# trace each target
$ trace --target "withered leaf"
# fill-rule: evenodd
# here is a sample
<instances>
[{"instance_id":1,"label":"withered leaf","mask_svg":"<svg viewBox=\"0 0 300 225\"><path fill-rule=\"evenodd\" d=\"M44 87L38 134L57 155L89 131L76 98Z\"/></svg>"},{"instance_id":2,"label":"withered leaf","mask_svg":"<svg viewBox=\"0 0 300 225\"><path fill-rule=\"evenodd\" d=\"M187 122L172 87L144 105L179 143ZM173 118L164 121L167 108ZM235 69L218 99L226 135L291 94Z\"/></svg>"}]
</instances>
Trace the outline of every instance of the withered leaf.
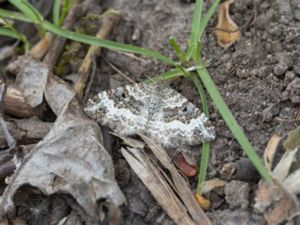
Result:
<instances>
[{"instance_id":1,"label":"withered leaf","mask_svg":"<svg viewBox=\"0 0 300 225\"><path fill-rule=\"evenodd\" d=\"M229 6L235 1L231 0L228 0L220 5L218 13L218 21L215 32L219 45L225 48L226 48L235 43L240 37L240 33L238 25L231 19L229 12Z\"/></svg>"},{"instance_id":2,"label":"withered leaf","mask_svg":"<svg viewBox=\"0 0 300 225\"><path fill-rule=\"evenodd\" d=\"M100 217L103 217L103 212L99 212L98 201L105 199L109 204L118 206L125 202L125 198L117 184L114 177L114 171L111 158L102 145L101 131L97 123L87 118L82 110L73 90L64 82L58 78L50 74L45 89L45 96L49 105L57 115L57 119L46 137L41 141L37 145L26 157L23 162L17 169L10 182L6 188L1 201L0 206L1 215L14 209L14 204L13 199L16 192L24 185L30 185L39 189L46 195L51 195L55 193L65 193L71 195L83 210L81 216L87 224L98 224ZM22 65L32 67L24 70L27 71L38 68L46 71L46 66L31 59L24 59L31 61Z\"/></svg>"}]
</instances>

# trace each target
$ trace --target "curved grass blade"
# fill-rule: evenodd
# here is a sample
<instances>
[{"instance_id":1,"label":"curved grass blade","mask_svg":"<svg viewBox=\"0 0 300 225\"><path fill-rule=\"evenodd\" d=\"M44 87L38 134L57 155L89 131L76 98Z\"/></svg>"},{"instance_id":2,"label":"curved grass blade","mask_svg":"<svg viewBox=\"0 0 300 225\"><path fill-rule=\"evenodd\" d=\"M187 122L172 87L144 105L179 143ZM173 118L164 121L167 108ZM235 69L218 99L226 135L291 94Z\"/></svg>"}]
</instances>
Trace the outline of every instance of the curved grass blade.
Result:
<instances>
[{"instance_id":1,"label":"curved grass blade","mask_svg":"<svg viewBox=\"0 0 300 225\"><path fill-rule=\"evenodd\" d=\"M10 0L8 1L12 4L23 13L32 20L36 23L41 23L43 19L42 15L28 2L25 0Z\"/></svg>"},{"instance_id":2,"label":"curved grass blade","mask_svg":"<svg viewBox=\"0 0 300 225\"><path fill-rule=\"evenodd\" d=\"M0 35L6 36L9 37L16 39L21 40L20 35L8 28L6 28L0 27Z\"/></svg>"},{"instance_id":3,"label":"curved grass blade","mask_svg":"<svg viewBox=\"0 0 300 225\"><path fill-rule=\"evenodd\" d=\"M5 18L13 20L17 20L25 22L29 22L33 23L34 21L30 18L29 18L25 15L21 13L7 10L3 9L0 8L0 16L1 16Z\"/></svg>"},{"instance_id":4,"label":"curved grass blade","mask_svg":"<svg viewBox=\"0 0 300 225\"><path fill-rule=\"evenodd\" d=\"M106 48L117 51L123 51L142 55L154 58L162 61L168 64L175 66L177 65L176 62L175 62L166 56L152 50L147 49L126 44L115 42L107 40L99 39L95 37L90 36L74 32L69 31L56 26L47 21L43 21L42 25L44 29L58 35L72 40L81 42L87 44L98 46Z\"/></svg>"}]
</instances>

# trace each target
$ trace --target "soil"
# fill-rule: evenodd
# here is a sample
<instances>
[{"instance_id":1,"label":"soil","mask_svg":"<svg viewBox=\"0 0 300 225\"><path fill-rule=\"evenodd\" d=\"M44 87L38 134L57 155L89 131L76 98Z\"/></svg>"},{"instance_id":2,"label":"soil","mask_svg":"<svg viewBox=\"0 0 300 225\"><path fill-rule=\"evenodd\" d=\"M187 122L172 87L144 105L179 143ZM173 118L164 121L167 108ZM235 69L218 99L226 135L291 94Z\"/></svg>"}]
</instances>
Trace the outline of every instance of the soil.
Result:
<instances>
[{"instance_id":1,"label":"soil","mask_svg":"<svg viewBox=\"0 0 300 225\"><path fill-rule=\"evenodd\" d=\"M285 138L289 131L299 125L300 105L300 70L300 6L297 0L286 1L238 0L232 5L231 10L232 19L241 27L242 37L235 45L227 49L223 49L218 45L213 32L213 28L216 23L216 14L211 21L203 38L203 45L204 55L209 63L208 69L220 92L242 128L258 153L262 154L270 137L275 133ZM102 1L104 8L114 8L122 13L123 18L119 25L115 28L111 38L119 41L153 49L176 59L173 49L168 43L168 38L172 36L185 48L189 37L194 3L189 1L169 0L138 1L120 0ZM259 177L239 145L234 138L212 102L210 101L210 107L211 119L216 128L218 138L212 143L212 147L209 165L208 178L220 178L228 181L239 180L250 185L245 196L247 204L243 203L243 207L232 203L234 199L228 202L227 196L223 189L212 195L213 207L208 213L216 224L263 224L262 217L253 211L253 204L255 185ZM173 224L156 203L147 190L116 152L117 144L113 148L116 164L116 172L128 200L128 207L124 208L125 220L123 224L129 225L154 224ZM170 67L147 58L142 58L142 62L122 54L106 50L99 62L101 70L98 79L98 85L93 86L93 93L108 88L107 83L102 81L108 79L110 88L112 88L130 83L108 65L102 58L110 62L135 81L139 81L169 70ZM171 86L181 93L191 101L200 107L198 95L192 81L184 78L171 82ZM197 180L191 179L191 186L195 188ZM212 1L205 1L205 12ZM200 154L197 147L194 154ZM236 169L232 174L232 167Z\"/></svg>"},{"instance_id":2,"label":"soil","mask_svg":"<svg viewBox=\"0 0 300 225\"><path fill-rule=\"evenodd\" d=\"M300 0L236 0L231 9L232 19L239 25L242 34L240 40L234 45L226 49L219 46L215 38L213 29L217 21L216 15L211 20L203 37L203 50L204 56L209 64L208 69L221 94L237 120L258 153L262 154L272 134L280 134L284 140L288 133L300 124ZM216 225L263 225L264 221L262 215L256 213L253 208L254 196L259 176L234 138L211 100L209 102L210 118L216 129L217 137L212 144L207 179L218 178L228 181L228 185L211 193L212 208L207 213ZM110 39L152 49L176 59L173 49L167 40L172 35L185 50L190 34L191 23L194 6L193 1L183 0L102 0L101 5L103 10L110 8L119 10L122 15L122 19L112 32ZM124 219L122 225L169 225L174 224L162 210L142 183L130 168L119 152L120 144L104 130L105 147L112 153L118 182L127 198L128 204L122 208ZM133 80L138 82L170 70L170 66L151 59L139 56L135 57L112 51L104 50L102 55L97 60L97 74L91 90L90 97L100 91L125 85L130 83L124 76L111 67L109 62ZM171 86L195 104L201 108L197 91L192 81L185 78L170 81ZM204 5L204 12L211 5L212 0L205 0ZM196 189L196 178L190 178L191 188ZM200 154L200 146L196 146L193 153L199 158ZM285 150L280 145L279 155Z\"/></svg>"}]
</instances>

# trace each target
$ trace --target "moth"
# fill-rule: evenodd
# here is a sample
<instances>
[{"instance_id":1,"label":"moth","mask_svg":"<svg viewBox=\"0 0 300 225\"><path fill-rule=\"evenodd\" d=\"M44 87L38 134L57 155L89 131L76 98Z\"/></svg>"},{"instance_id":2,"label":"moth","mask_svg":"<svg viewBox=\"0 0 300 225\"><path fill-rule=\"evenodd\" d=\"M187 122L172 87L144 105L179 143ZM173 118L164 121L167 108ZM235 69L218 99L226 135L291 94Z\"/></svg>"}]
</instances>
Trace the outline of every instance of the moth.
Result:
<instances>
[{"instance_id":1,"label":"moth","mask_svg":"<svg viewBox=\"0 0 300 225\"><path fill-rule=\"evenodd\" d=\"M206 116L199 109L180 94L166 85L156 84L138 83L101 92L89 100L84 109L87 115L102 125L110 127L116 134L128 136L141 133L146 135L165 147L170 148L175 148L181 146L201 144L204 141L212 141L215 137L215 133L214 128Z\"/></svg>"}]
</instances>

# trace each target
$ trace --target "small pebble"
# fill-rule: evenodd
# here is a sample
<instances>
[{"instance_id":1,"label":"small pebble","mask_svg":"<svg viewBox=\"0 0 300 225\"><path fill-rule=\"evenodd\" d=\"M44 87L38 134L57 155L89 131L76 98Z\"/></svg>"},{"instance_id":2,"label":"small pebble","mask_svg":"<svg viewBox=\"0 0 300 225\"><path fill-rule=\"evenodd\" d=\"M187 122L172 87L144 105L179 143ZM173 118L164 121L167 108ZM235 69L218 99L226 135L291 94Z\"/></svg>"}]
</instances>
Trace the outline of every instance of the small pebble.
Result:
<instances>
[{"instance_id":1,"label":"small pebble","mask_svg":"<svg viewBox=\"0 0 300 225\"><path fill-rule=\"evenodd\" d=\"M285 24L289 24L293 19L293 14L290 2L291 1L276 0L277 5L279 10L280 16L280 21Z\"/></svg>"},{"instance_id":2,"label":"small pebble","mask_svg":"<svg viewBox=\"0 0 300 225\"><path fill-rule=\"evenodd\" d=\"M235 169L235 173L233 177L236 180L238 180L246 182L258 182L258 181L260 178L260 176L255 167L249 159L244 157L242 158L241 158L237 161L234 164Z\"/></svg>"},{"instance_id":3,"label":"small pebble","mask_svg":"<svg viewBox=\"0 0 300 225\"><path fill-rule=\"evenodd\" d=\"M295 73L291 71L287 71L285 75L285 82L290 82L296 77Z\"/></svg>"},{"instance_id":4,"label":"small pebble","mask_svg":"<svg viewBox=\"0 0 300 225\"><path fill-rule=\"evenodd\" d=\"M246 209L248 207L249 203L249 196L250 188L248 183L239 181L230 181L232 182L226 184L225 187L224 191L225 195L225 198L231 209L238 208Z\"/></svg>"},{"instance_id":5,"label":"small pebble","mask_svg":"<svg viewBox=\"0 0 300 225\"><path fill-rule=\"evenodd\" d=\"M298 75L300 75L300 64L295 64L293 67L293 71Z\"/></svg>"},{"instance_id":6,"label":"small pebble","mask_svg":"<svg viewBox=\"0 0 300 225\"><path fill-rule=\"evenodd\" d=\"M282 75L287 71L288 67L287 65L279 64L278 64L274 67L273 71L276 76L280 76Z\"/></svg>"},{"instance_id":7,"label":"small pebble","mask_svg":"<svg viewBox=\"0 0 300 225\"><path fill-rule=\"evenodd\" d=\"M300 21L300 9L296 9L295 11L294 9L294 18L299 21Z\"/></svg>"},{"instance_id":8,"label":"small pebble","mask_svg":"<svg viewBox=\"0 0 300 225\"><path fill-rule=\"evenodd\" d=\"M130 198L132 199L128 199L128 206L130 211L140 215L143 216L145 216L146 215L148 211L147 207L143 201L141 199L137 198Z\"/></svg>"}]
</instances>

